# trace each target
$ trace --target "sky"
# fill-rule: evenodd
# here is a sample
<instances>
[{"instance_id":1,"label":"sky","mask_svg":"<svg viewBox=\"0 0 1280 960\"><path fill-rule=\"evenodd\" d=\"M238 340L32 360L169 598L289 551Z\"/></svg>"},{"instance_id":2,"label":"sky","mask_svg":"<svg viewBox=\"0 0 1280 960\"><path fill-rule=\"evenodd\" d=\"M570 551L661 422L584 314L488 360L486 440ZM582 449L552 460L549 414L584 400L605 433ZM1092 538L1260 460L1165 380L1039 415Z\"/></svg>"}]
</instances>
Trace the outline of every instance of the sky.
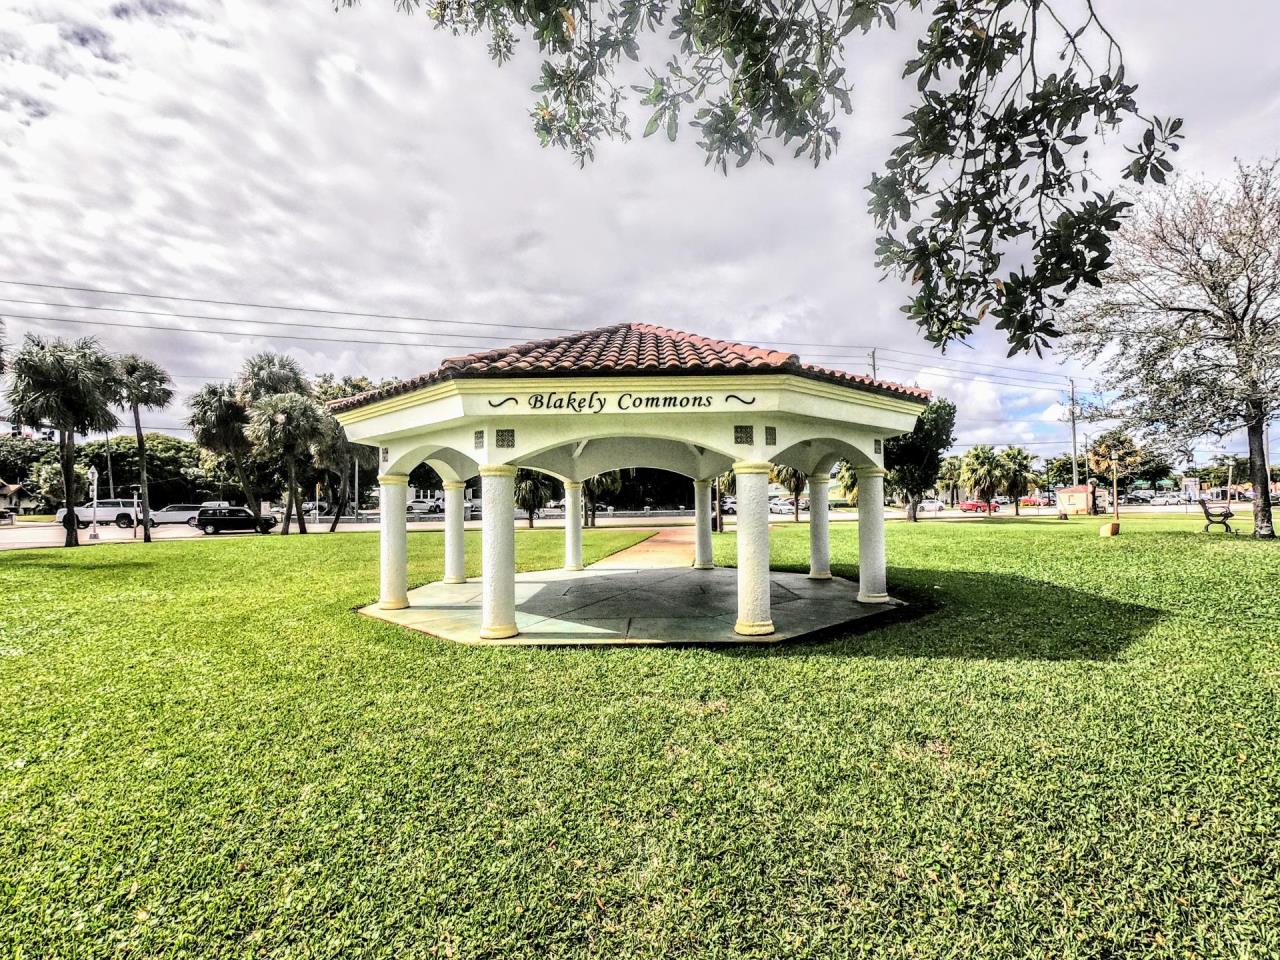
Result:
<instances>
[{"instance_id":1,"label":"sky","mask_svg":"<svg viewBox=\"0 0 1280 960\"><path fill-rule=\"evenodd\" d=\"M1065 377L1075 375L1083 393L1105 383L1106 370L1032 357L1006 358L1002 337L989 327L941 357L899 311L908 291L874 267L874 226L866 210L866 183L891 149L913 91L899 77L912 40L909 29L851 39L855 112L841 120L843 139L837 157L817 169L779 150L776 167L754 163L725 177L705 166L691 130L673 144L661 137L606 144L583 170L565 152L540 147L527 119L540 58L528 41L499 69L478 38L454 37L379 0L338 12L325 0L9 0L0 11L0 311L10 345L26 334L97 336L109 351L147 354L173 373L180 401L147 417L146 426L182 435L183 398L205 381L232 377L246 356L267 349L292 353L309 371L397 378L427 372L449 355L617 322L651 322L710 336L790 349L822 365L867 372L874 346L880 377L926 387L958 404L958 452L975 443L1020 443L1041 457L1068 450ZM1229 175L1234 158L1254 159L1280 151L1280 62L1271 54L1280 8L1255 0L1210 7L1196 0L1126 0L1106 11L1146 111L1186 118L1181 170L1215 179ZM33 283L413 317L401 320L265 310L29 286ZM203 320L78 308L70 304L205 315ZM1199 460L1220 448L1206 440Z\"/></svg>"}]
</instances>

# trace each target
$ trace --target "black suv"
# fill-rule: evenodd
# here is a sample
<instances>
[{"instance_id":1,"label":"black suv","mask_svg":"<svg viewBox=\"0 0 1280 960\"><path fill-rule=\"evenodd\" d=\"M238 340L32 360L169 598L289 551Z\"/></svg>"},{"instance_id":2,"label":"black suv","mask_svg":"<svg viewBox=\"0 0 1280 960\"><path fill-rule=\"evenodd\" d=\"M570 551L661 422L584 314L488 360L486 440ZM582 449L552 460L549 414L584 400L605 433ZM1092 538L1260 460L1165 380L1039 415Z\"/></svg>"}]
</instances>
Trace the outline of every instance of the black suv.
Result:
<instances>
[{"instance_id":1,"label":"black suv","mask_svg":"<svg viewBox=\"0 0 1280 960\"><path fill-rule=\"evenodd\" d=\"M256 518L248 509L240 507L219 507L215 508L201 508L197 516L197 524L206 535L237 531L268 533L275 525L275 518L271 516Z\"/></svg>"}]
</instances>

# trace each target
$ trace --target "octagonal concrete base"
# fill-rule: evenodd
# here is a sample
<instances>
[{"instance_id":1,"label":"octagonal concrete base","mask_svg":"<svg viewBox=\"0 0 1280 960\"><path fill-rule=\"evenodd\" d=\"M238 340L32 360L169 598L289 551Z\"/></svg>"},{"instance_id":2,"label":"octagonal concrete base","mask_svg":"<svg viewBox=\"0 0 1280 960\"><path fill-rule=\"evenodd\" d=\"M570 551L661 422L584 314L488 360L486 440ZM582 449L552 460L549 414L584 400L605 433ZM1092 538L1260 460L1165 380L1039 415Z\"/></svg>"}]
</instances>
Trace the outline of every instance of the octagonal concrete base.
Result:
<instances>
[{"instance_id":1,"label":"octagonal concrete base","mask_svg":"<svg viewBox=\"0 0 1280 960\"><path fill-rule=\"evenodd\" d=\"M702 570L690 568L595 568L577 572L550 570L516 575L516 637L488 640L481 636L481 585L478 577L459 584L431 583L410 591L408 608L387 611L374 604L360 610L363 614L455 642L476 645L517 645L704 644L775 643L896 612L901 603L862 604L857 601L858 582L843 579L813 580L800 573L771 573L772 634L747 637L736 634L736 570L729 568Z\"/></svg>"}]
</instances>

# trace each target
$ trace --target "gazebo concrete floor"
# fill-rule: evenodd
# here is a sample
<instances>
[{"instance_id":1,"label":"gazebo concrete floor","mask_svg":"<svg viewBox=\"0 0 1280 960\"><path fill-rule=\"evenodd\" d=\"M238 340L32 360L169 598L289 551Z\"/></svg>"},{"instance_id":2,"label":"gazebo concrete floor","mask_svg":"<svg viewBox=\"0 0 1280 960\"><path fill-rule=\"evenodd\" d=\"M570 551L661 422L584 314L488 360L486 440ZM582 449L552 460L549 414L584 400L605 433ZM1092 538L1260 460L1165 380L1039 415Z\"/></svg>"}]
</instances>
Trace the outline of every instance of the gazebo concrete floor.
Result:
<instances>
[{"instance_id":1,"label":"gazebo concrete floor","mask_svg":"<svg viewBox=\"0 0 1280 960\"><path fill-rule=\"evenodd\" d=\"M858 583L846 579L812 580L802 573L771 573L771 606L775 633L763 637L743 637L734 633L737 593L735 568L697 570L690 567L595 568L577 572L553 570L517 574L515 588L517 636L502 640L481 639L481 582L477 577L460 584L430 583L408 592L409 608L384 611L374 604L360 610L363 614L458 643L491 646L518 645L709 644L777 643L847 624L895 614L902 604L867 605L856 602Z\"/></svg>"}]
</instances>

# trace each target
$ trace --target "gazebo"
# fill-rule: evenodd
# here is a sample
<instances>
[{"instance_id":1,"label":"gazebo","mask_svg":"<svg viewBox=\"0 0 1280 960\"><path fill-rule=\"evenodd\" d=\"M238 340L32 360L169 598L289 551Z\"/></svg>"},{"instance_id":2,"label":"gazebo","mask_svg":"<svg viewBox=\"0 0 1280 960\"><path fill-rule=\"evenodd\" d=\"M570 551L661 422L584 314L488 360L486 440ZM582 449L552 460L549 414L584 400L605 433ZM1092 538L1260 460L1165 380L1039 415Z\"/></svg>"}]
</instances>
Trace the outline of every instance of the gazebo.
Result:
<instances>
[{"instance_id":1,"label":"gazebo","mask_svg":"<svg viewBox=\"0 0 1280 960\"><path fill-rule=\"evenodd\" d=\"M773 633L769 560L769 477L772 466L783 463L806 474L810 501L810 580L830 580L828 491L831 469L842 458L856 466L859 487L857 604L889 604L884 546L883 441L912 429L929 396L925 391L804 363L793 353L717 340L647 324L623 324L451 358L432 372L330 404L352 440L377 447L380 466L381 611L408 608L406 511L408 474L425 461L442 477L444 489L445 584L465 583L464 490L466 481L479 475L482 501L482 565L479 637L502 642L517 636L514 483L517 467L541 471L562 480L566 492L564 570L582 571L582 482L604 472L627 467L658 467L693 480L695 515L693 570L712 571L711 480L731 468L736 475L736 636L762 638Z\"/></svg>"}]
</instances>

